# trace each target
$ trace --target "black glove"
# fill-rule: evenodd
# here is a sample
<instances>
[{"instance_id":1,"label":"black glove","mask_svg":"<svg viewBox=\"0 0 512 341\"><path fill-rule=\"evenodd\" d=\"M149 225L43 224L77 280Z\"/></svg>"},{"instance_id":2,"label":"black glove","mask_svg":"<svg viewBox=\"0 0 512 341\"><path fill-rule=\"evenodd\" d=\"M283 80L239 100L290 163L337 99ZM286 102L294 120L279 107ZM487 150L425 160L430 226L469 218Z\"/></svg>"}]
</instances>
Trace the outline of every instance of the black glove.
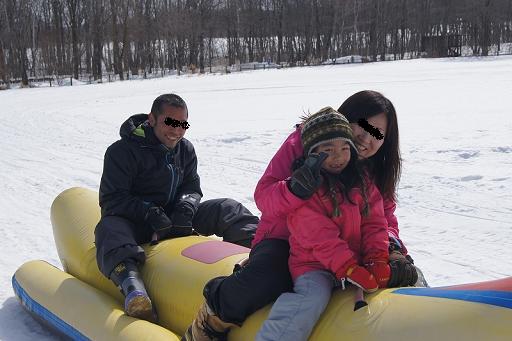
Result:
<instances>
[{"instance_id":1,"label":"black glove","mask_svg":"<svg viewBox=\"0 0 512 341\"><path fill-rule=\"evenodd\" d=\"M158 241L170 238L180 237L189 235L193 232L191 227L187 228L175 227L170 219L165 212L162 207L151 207L148 211L145 218L146 223L153 229L154 233L151 242L152 246L153 245L158 243Z\"/></svg>"},{"instance_id":2,"label":"black glove","mask_svg":"<svg viewBox=\"0 0 512 341\"><path fill-rule=\"evenodd\" d=\"M172 227L172 223L162 207L153 206L155 207L150 207L145 217L146 222L155 232L169 229Z\"/></svg>"},{"instance_id":3,"label":"black glove","mask_svg":"<svg viewBox=\"0 0 512 341\"><path fill-rule=\"evenodd\" d=\"M201 198L200 194L194 193L184 194L175 206L172 211L171 218L174 227L184 228L188 228L192 229L192 221L195 214Z\"/></svg>"},{"instance_id":4,"label":"black glove","mask_svg":"<svg viewBox=\"0 0 512 341\"><path fill-rule=\"evenodd\" d=\"M296 196L302 199L308 199L318 190L322 183L322 179L320 175L320 171L323 162L329 155L323 152L319 154L310 154L306 159L303 165L294 171L288 184L289 190Z\"/></svg>"},{"instance_id":5,"label":"black glove","mask_svg":"<svg viewBox=\"0 0 512 341\"><path fill-rule=\"evenodd\" d=\"M393 251L401 251L402 247L400 242L397 238L391 237L389 237L389 247L388 249L390 253Z\"/></svg>"},{"instance_id":6,"label":"black glove","mask_svg":"<svg viewBox=\"0 0 512 341\"><path fill-rule=\"evenodd\" d=\"M418 275L412 259L410 256L404 256L398 251L392 251L389 256L390 260L389 263L391 271L390 278L388 283L388 287L394 287L411 286L415 284L418 279Z\"/></svg>"}]
</instances>

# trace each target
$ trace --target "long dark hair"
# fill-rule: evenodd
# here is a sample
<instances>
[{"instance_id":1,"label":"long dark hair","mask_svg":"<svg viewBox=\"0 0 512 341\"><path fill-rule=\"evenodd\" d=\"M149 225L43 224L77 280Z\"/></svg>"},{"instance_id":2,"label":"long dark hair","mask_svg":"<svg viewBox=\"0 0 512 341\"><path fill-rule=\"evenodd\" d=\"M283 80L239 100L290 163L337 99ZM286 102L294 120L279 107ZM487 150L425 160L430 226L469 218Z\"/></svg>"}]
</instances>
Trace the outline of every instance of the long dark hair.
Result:
<instances>
[{"instance_id":1,"label":"long dark hair","mask_svg":"<svg viewBox=\"0 0 512 341\"><path fill-rule=\"evenodd\" d=\"M401 174L402 162L399 147L399 136L397 118L395 109L391 101L379 92L369 90L365 90L356 93L343 102L338 110L341 113L348 119L350 123L356 123L360 119L365 119L385 112L387 119L387 127L384 142L376 154L364 161L367 170L384 198L396 201L396 191Z\"/></svg>"}]
</instances>

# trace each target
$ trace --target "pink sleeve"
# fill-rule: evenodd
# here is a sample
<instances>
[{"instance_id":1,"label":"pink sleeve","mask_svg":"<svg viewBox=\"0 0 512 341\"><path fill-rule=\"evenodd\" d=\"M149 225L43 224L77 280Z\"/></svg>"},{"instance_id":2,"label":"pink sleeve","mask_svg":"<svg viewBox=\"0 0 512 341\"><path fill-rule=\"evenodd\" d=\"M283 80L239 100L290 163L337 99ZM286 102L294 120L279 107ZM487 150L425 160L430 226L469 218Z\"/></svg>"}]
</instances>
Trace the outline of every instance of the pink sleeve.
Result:
<instances>
[{"instance_id":1,"label":"pink sleeve","mask_svg":"<svg viewBox=\"0 0 512 341\"><path fill-rule=\"evenodd\" d=\"M365 263L371 260L384 259L388 259L388 245L389 247L387 222L384 213L382 196L376 186L371 183L369 184L367 197L369 206L369 214L366 216L362 215L361 220L362 248L363 260Z\"/></svg>"},{"instance_id":2,"label":"pink sleeve","mask_svg":"<svg viewBox=\"0 0 512 341\"><path fill-rule=\"evenodd\" d=\"M303 150L300 138L300 130L298 129L287 138L270 162L256 187L254 195L256 205L263 214L270 216L285 216L299 207L303 205L305 201L297 197L289 191L286 180L291 176L291 169L293 161L303 155Z\"/></svg>"},{"instance_id":3,"label":"pink sleeve","mask_svg":"<svg viewBox=\"0 0 512 341\"><path fill-rule=\"evenodd\" d=\"M352 264L357 263L357 259L352 251L346 241L341 239L339 227L330 219L320 207L314 203L318 195L316 193L307 203L288 216L288 228L295 241L304 249L311 250L313 257L325 267L334 273L337 278L345 277L347 268Z\"/></svg>"},{"instance_id":4,"label":"pink sleeve","mask_svg":"<svg viewBox=\"0 0 512 341\"><path fill-rule=\"evenodd\" d=\"M398 221L394 213L396 208L396 203L391 199L384 199L383 203L384 211L388 224L388 232L389 238L395 239L399 242L401 246L401 250L402 254L407 255L408 253L407 249L404 244L400 238L399 233Z\"/></svg>"},{"instance_id":5,"label":"pink sleeve","mask_svg":"<svg viewBox=\"0 0 512 341\"><path fill-rule=\"evenodd\" d=\"M399 239L399 233L398 222L396 217L394 214L396 208L396 204L393 200L389 199L388 199L383 200L384 213L387 221L388 227L388 233L390 237L395 237L393 238Z\"/></svg>"}]
</instances>

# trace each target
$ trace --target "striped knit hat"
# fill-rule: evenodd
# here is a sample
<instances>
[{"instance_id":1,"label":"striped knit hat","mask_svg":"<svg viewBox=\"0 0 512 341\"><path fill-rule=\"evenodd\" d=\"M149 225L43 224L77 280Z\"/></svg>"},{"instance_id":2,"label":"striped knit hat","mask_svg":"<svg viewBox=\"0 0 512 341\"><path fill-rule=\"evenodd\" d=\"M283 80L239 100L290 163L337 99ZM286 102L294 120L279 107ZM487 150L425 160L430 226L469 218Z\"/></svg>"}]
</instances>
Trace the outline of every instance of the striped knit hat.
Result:
<instances>
[{"instance_id":1,"label":"striped knit hat","mask_svg":"<svg viewBox=\"0 0 512 341\"><path fill-rule=\"evenodd\" d=\"M305 117L302 124L301 137L304 150L305 156L309 155L317 146L323 143L339 139L341 139L349 143L353 148L357 150L353 142L353 137L352 130L347 119L337 111L330 107L326 107L309 116Z\"/></svg>"}]
</instances>

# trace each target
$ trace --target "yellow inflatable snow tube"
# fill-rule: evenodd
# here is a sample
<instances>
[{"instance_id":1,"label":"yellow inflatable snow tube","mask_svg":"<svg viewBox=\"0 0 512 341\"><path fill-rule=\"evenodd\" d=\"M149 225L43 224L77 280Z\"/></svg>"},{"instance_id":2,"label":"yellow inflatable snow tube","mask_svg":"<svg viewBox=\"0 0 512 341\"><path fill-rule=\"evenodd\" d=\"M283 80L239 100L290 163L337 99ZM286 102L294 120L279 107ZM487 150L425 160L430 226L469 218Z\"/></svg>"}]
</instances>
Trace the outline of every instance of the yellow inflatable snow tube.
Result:
<instances>
[{"instance_id":1,"label":"yellow inflatable snow tube","mask_svg":"<svg viewBox=\"0 0 512 341\"><path fill-rule=\"evenodd\" d=\"M146 256L146 262L142 269L142 274L148 293L154 302L159 318L159 324L179 334L183 334L195 315L203 301L202 290L208 280L219 275L227 275L231 273L235 264L248 256L249 249L236 245L198 236L167 240L154 246L144 245ZM119 302L123 302L123 297L114 284L99 272L96 261L96 251L94 243L94 229L100 217L97 193L86 189L72 188L60 194L55 200L51 209L51 218L57 250L65 271L79 279L115 297Z\"/></svg>"},{"instance_id":2,"label":"yellow inflatable snow tube","mask_svg":"<svg viewBox=\"0 0 512 341\"><path fill-rule=\"evenodd\" d=\"M75 340L103 340L107 341L122 340L128 341L151 340L181 340L178 336L167 329L143 320L136 319L124 314L123 305L109 295L62 271L43 261L30 261L21 266L16 272L13 278L13 286L16 294L28 310L39 320L61 333Z\"/></svg>"},{"instance_id":3,"label":"yellow inflatable snow tube","mask_svg":"<svg viewBox=\"0 0 512 341\"><path fill-rule=\"evenodd\" d=\"M116 287L99 272L95 258L94 229L100 217L97 192L82 188L72 188L61 193L55 200L51 209L51 218L57 248L65 273L42 261L33 261L22 265L12 278L15 292L27 309L42 320L75 339L114 340L171 340L183 334L192 321L204 299L202 295L204 284L213 277L230 274L235 264L247 256L249 249L204 237L186 237L163 241L155 246L144 245L148 260L142 270L145 283L158 312L160 326L126 316L122 311L123 298ZM354 312L354 290L335 290L332 299L311 335L311 340L424 340L512 340L512 276L501 280L467 285L438 288L414 288L384 289L365 297L369 305ZM270 310L268 306L251 315L241 328L234 328L229 335L229 340L252 340ZM78 309L80 314L71 313Z\"/></svg>"}]
</instances>

